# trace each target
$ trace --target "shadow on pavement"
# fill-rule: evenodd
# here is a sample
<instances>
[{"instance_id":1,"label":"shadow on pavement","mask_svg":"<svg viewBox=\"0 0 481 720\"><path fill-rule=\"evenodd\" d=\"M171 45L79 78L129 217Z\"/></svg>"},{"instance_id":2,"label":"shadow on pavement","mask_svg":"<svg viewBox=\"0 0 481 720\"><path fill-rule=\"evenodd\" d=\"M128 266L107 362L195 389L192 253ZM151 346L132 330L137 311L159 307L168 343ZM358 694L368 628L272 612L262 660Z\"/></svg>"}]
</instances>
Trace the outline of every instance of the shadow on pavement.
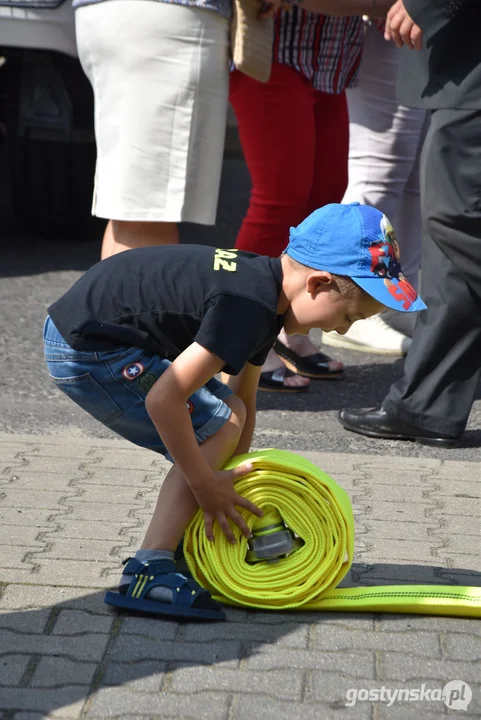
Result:
<instances>
[{"instance_id":1,"label":"shadow on pavement","mask_svg":"<svg viewBox=\"0 0 481 720\"><path fill-rule=\"evenodd\" d=\"M17 710L41 710L47 715L67 705L85 700L100 690L130 683L185 667L206 666L249 658L263 651L266 646L273 645L302 625L326 622L333 617L332 613L274 613L228 609L229 622L225 623L179 623L117 613L113 611L106 616L102 592L97 592L36 610L5 612L0 615L3 672L8 676L9 664L18 662L18 655L28 653L31 659L19 687L30 693L37 689L34 705L31 709L27 700L17 707L14 695L5 687L0 695L0 709L10 712ZM401 585L406 583L466 585L481 587L481 573L463 569L448 569L439 567L389 564L369 565L355 563L341 586ZM79 610L89 614L94 628L97 618L112 618L109 640L101 657L94 639L98 632L90 632L85 624L76 631L71 625L67 634L54 626L63 610ZM46 648L41 656L48 662L54 656L57 661L52 665L50 674L41 674L42 679L36 682L36 669L41 657L38 648ZM91 681L87 682L81 666L89 661L98 665ZM72 671L72 663L67 656L73 647L72 643L80 644L81 650L73 653L78 659L78 671ZM334 614L337 618L344 617L352 623L363 614L350 613ZM398 615L375 615L388 620ZM38 650L31 650L33 643Z\"/></svg>"},{"instance_id":2,"label":"shadow on pavement","mask_svg":"<svg viewBox=\"0 0 481 720\"><path fill-rule=\"evenodd\" d=\"M340 352L337 348L323 347L323 351L342 360L346 367L343 379L338 381L312 381L308 393L293 393L259 392L257 405L260 410L293 411L311 412L337 410L347 407L371 407L381 405L392 383L399 379L403 374L404 359L392 359L387 357L382 361L369 362L373 357L363 357L365 364L354 364L360 362L359 353L346 351ZM474 400L481 400L481 382L475 394Z\"/></svg>"},{"instance_id":3,"label":"shadow on pavement","mask_svg":"<svg viewBox=\"0 0 481 720\"><path fill-rule=\"evenodd\" d=\"M9 216L0 215L0 248L3 256L0 265L0 277L10 277L40 274L46 272L64 270L85 271L100 259L101 234L96 237L77 238L69 237L37 237L23 230L20 222ZM186 223L180 225L180 237L182 243L207 245L226 248L234 246L237 233L247 209L250 189L250 179L244 162L240 159L226 157L224 162L216 226L212 227Z\"/></svg>"},{"instance_id":4,"label":"shadow on pavement","mask_svg":"<svg viewBox=\"0 0 481 720\"><path fill-rule=\"evenodd\" d=\"M5 227L0 240L0 247L2 254L2 260L0 264L0 277L15 277L37 275L42 273L69 270L84 272L100 260L101 237L80 239L76 238L56 238L46 239L24 234L14 227L8 234L8 239L4 237ZM228 247L233 245L236 240L231 238L231 233L223 232L221 228L210 228L188 224L184 224L180 229L182 243L210 245L216 247Z\"/></svg>"},{"instance_id":5,"label":"shadow on pavement","mask_svg":"<svg viewBox=\"0 0 481 720\"><path fill-rule=\"evenodd\" d=\"M0 696L0 709L10 711L42 710L47 715L58 709L93 696L101 689L122 685L186 667L209 666L253 657L305 624L328 622L333 617L349 619L351 625L364 614L302 612L282 613L228 609L228 623L178 623L112 612L105 615L102 591L34 610L5 612L0 614L2 673L8 677L9 665L18 662L18 654L31 654L28 670L16 690L4 687ZM451 569L429 566L354 563L340 587L397 584L443 584L481 586L481 573L465 569ZM93 632L84 624L76 630L74 626L55 629L62 610L75 610L90 614ZM106 646L96 643L95 620L111 617L110 638ZM42 657L46 664L54 658L50 673L45 674L45 667L36 683L36 668ZM25 694L19 708L16 702L22 687ZM92 679L87 682L85 671L88 662ZM29 708L28 696L35 690L35 699ZM399 615L374 615L388 620ZM98 647L105 648L102 658ZM69 659L69 651L76 660ZM92 672L93 663L98 667Z\"/></svg>"}]
</instances>

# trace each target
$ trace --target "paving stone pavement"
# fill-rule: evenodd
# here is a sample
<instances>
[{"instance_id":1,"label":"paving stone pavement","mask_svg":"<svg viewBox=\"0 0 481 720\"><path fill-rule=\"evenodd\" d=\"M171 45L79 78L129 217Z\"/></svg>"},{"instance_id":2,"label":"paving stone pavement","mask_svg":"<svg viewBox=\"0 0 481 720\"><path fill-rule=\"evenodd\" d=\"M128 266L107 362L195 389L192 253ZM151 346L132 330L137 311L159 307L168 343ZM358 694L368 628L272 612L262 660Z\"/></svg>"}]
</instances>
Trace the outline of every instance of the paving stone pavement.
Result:
<instances>
[{"instance_id":1,"label":"paving stone pavement","mask_svg":"<svg viewBox=\"0 0 481 720\"><path fill-rule=\"evenodd\" d=\"M103 605L103 591L117 581L121 560L135 550L146 526L168 462L120 440L96 440L1 434L0 439L0 541L3 551L0 574L0 720L119 718L165 720L328 720L335 719L406 720L460 715L439 700L352 703L348 690L440 688L453 679L468 682L473 694L467 717L481 717L481 624L474 619L369 614L275 613L229 609L227 623L207 624L180 623L116 614ZM479 465L470 462L318 452L304 454L336 479L350 493L356 517L356 554L352 571L343 584L364 585L413 582L481 585Z\"/></svg>"}]
</instances>

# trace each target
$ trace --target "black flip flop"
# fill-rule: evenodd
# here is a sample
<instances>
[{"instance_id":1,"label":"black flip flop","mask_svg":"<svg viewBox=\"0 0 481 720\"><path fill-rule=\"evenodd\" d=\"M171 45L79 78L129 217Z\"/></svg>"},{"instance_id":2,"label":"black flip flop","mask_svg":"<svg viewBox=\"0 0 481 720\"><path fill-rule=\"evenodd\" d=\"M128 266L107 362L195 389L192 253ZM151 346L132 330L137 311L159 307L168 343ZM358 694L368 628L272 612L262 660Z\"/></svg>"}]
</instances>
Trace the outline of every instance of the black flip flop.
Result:
<instances>
[{"instance_id":1,"label":"black flip flop","mask_svg":"<svg viewBox=\"0 0 481 720\"><path fill-rule=\"evenodd\" d=\"M286 368L279 368L274 371L262 372L259 381L258 389L262 391L293 393L307 392L310 386L300 386L296 387L286 386L284 383L284 378L293 376L295 374Z\"/></svg>"},{"instance_id":2,"label":"black flip flop","mask_svg":"<svg viewBox=\"0 0 481 720\"><path fill-rule=\"evenodd\" d=\"M277 339L274 345L274 350L289 370L294 373L311 379L322 380L338 380L342 378L344 374L344 369L332 371L329 368L330 357L320 352L307 356L302 356L290 349Z\"/></svg>"}]
</instances>

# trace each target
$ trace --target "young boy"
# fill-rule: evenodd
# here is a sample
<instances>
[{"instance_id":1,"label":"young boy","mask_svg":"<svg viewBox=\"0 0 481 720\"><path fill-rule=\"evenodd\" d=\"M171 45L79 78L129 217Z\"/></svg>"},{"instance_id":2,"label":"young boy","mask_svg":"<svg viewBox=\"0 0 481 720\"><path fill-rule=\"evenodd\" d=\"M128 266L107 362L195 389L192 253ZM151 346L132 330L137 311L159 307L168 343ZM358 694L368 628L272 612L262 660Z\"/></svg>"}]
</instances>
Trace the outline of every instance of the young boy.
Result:
<instances>
[{"instance_id":1,"label":"young boy","mask_svg":"<svg viewBox=\"0 0 481 720\"><path fill-rule=\"evenodd\" d=\"M393 229L383 214L372 208L354 203L347 205L331 204L316 211L291 231L289 244L283 256L274 259L249 253L198 246L145 247L117 254L93 266L49 310L44 332L46 362L54 383L92 416L132 442L160 453L175 463L165 479L141 549L126 563L117 592L108 592L105 599L108 604L158 615L222 619L222 611L207 591L175 569L174 552L199 505L203 510L207 539L212 540L215 520L231 543L236 543L229 519L247 539L251 534L238 506L260 517L261 510L235 492L232 482L250 469L248 465L229 471L219 470L231 457L249 451L254 428L257 385L263 363L282 326L289 333L306 333L313 328L345 333L352 323L389 307L409 313L426 307L402 275ZM221 370L230 375L228 386L214 378Z\"/></svg>"}]
</instances>

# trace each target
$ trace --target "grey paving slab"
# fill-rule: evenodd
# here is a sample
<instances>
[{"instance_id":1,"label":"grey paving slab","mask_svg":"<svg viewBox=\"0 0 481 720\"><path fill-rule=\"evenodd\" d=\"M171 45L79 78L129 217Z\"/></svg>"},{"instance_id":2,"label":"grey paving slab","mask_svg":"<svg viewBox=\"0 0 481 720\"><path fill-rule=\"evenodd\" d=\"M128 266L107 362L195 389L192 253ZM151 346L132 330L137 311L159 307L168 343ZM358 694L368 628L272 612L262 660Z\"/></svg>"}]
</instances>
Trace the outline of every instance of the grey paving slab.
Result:
<instances>
[{"instance_id":1,"label":"grey paving slab","mask_svg":"<svg viewBox=\"0 0 481 720\"><path fill-rule=\"evenodd\" d=\"M147 661L130 662L124 663L110 662L102 679L102 687L121 686L125 689L139 692L156 693L161 691L164 680L167 670L167 662L160 662L157 660L151 660Z\"/></svg>"},{"instance_id":2,"label":"grey paving slab","mask_svg":"<svg viewBox=\"0 0 481 720\"><path fill-rule=\"evenodd\" d=\"M441 635L441 639L443 655L448 660L473 662L478 664L481 668L481 637L469 636L471 637L463 637L461 645L458 637L454 634L446 633ZM481 671L478 679L481 681Z\"/></svg>"},{"instance_id":3,"label":"grey paving slab","mask_svg":"<svg viewBox=\"0 0 481 720\"><path fill-rule=\"evenodd\" d=\"M104 589L117 581L124 553L134 551L147 524L168 463L121 441L22 437L2 435L0 445L21 468L3 475L7 480L0 487L0 541L7 550L0 572L0 714L1 720L135 718L249 720L259 715L265 720L353 718L430 718L448 714L443 702L397 703L388 708L382 702L358 701L354 707L346 706L347 692L357 689L416 687L423 682L442 687L451 679L461 678L470 684L474 695L466 714L475 718L480 699L479 674L481 623L474 619L344 613L326 614L311 612L282 613L227 608L228 623L187 624L116 614L103 604ZM447 462L436 458L388 457L354 454L308 452L304 453L348 490L353 503L357 535L355 563L343 584L430 583L481 584L476 498L479 494L470 463Z\"/></svg>"},{"instance_id":4,"label":"grey paving slab","mask_svg":"<svg viewBox=\"0 0 481 720\"><path fill-rule=\"evenodd\" d=\"M89 688L93 681L97 668L97 664L93 662L81 662L64 657L49 657L45 656L40 658L30 681L31 687L61 687L65 685L85 685Z\"/></svg>"},{"instance_id":5,"label":"grey paving slab","mask_svg":"<svg viewBox=\"0 0 481 720\"><path fill-rule=\"evenodd\" d=\"M208 642L230 639L245 642L259 642L267 645L273 643L296 648L307 648L309 641L309 627L303 623L299 623L290 621L283 621L281 638L276 625L258 625L254 623L230 624L226 626L222 624L198 625L191 624L180 628L176 639L183 641Z\"/></svg>"},{"instance_id":6,"label":"grey paving slab","mask_svg":"<svg viewBox=\"0 0 481 720\"><path fill-rule=\"evenodd\" d=\"M51 607L40 609L39 607L35 612L29 613L30 612L12 613L6 607L0 611L0 628L12 630L18 633L35 634L42 634L52 613Z\"/></svg>"},{"instance_id":7,"label":"grey paving slab","mask_svg":"<svg viewBox=\"0 0 481 720\"><path fill-rule=\"evenodd\" d=\"M40 508L28 508L28 511L23 507L17 507L14 512L9 508L2 508L0 503L0 520L2 526L27 527L33 527L47 529L51 527L55 527L55 522L59 511Z\"/></svg>"},{"instance_id":8,"label":"grey paving slab","mask_svg":"<svg viewBox=\"0 0 481 720\"><path fill-rule=\"evenodd\" d=\"M13 524L9 525L5 524L0 526L0 545L5 546L13 545L23 547L43 548L43 544L39 537L41 528L36 525L23 528L21 537L20 538L16 525ZM42 529L49 528L46 524Z\"/></svg>"},{"instance_id":9,"label":"grey paving slab","mask_svg":"<svg viewBox=\"0 0 481 720\"><path fill-rule=\"evenodd\" d=\"M0 691L0 720L148 720L339 720L432 720L439 717L461 717L440 702L405 703L359 702L353 707L346 707L347 691L425 682L441 688L453 673L466 672L466 680L479 665L480 622L468 619L366 614L274 613L227 609L227 624L194 626L114 614L103 603L104 587L117 581L121 551L137 546L149 519L157 489L169 465L161 458L121 441L54 389L48 380L39 339L46 308L99 258L100 238L43 240L13 229L2 246L0 305L2 309L0 353L9 372L3 374L0 403L0 544L4 550L0 571L0 668L7 661ZM399 582L479 583L479 514L481 442L481 385L477 393L462 445L453 451L367 438L343 431L336 416L340 407L377 405L402 372L403 360L341 350L331 354L346 363L345 379L340 383L313 383L308 393L297 397L261 394L254 444L259 448L280 447L305 454L339 482L353 498L357 537L355 563L346 583L366 585ZM241 157L225 158L216 228L182 225L181 241L232 247L248 202L250 179ZM479 685L471 680L473 697L465 715L481 718ZM402 681L412 673L419 679Z\"/></svg>"},{"instance_id":10,"label":"grey paving slab","mask_svg":"<svg viewBox=\"0 0 481 720\"><path fill-rule=\"evenodd\" d=\"M84 636L87 633L109 633L112 628L113 617L109 616L96 615L91 612L76 610L62 609L56 615L51 630L52 635L80 635Z\"/></svg>"},{"instance_id":11,"label":"grey paving slab","mask_svg":"<svg viewBox=\"0 0 481 720\"><path fill-rule=\"evenodd\" d=\"M303 688L303 674L293 670L273 671L266 674L244 669L222 669L207 667L185 667L176 669L172 674L169 685L169 692L185 693L186 689L193 693L198 693L211 690L229 693L254 694L262 694L281 699L300 702Z\"/></svg>"},{"instance_id":12,"label":"grey paving slab","mask_svg":"<svg viewBox=\"0 0 481 720\"><path fill-rule=\"evenodd\" d=\"M369 632L350 628L332 627L322 625L315 628L311 634L311 648L323 652L329 652L331 648L360 651L364 650L385 651L395 650L397 652L415 656L431 658L441 658L441 640L439 634L435 632L418 631L414 632Z\"/></svg>"},{"instance_id":13,"label":"grey paving slab","mask_svg":"<svg viewBox=\"0 0 481 720\"><path fill-rule=\"evenodd\" d=\"M19 634L15 631L2 630L1 654L17 653L20 645L23 652L34 655L45 656L64 656L83 661L100 661L104 653L109 640L108 634L92 633L86 633L80 643L76 637L58 636L43 634L31 634L23 633Z\"/></svg>"},{"instance_id":14,"label":"grey paving slab","mask_svg":"<svg viewBox=\"0 0 481 720\"><path fill-rule=\"evenodd\" d=\"M29 662L29 655L16 654L13 652L11 653L2 653L0 660L0 686L15 686L19 685L27 669ZM0 688L0 694L2 692Z\"/></svg>"},{"instance_id":15,"label":"grey paving slab","mask_svg":"<svg viewBox=\"0 0 481 720\"><path fill-rule=\"evenodd\" d=\"M120 688L109 688L100 690L95 696L89 711L86 717L90 718L99 716L105 718L115 716L128 717L133 713L153 715L169 718L189 718L201 720L226 720L229 706L229 696L222 692L180 693L163 692L157 693L135 692Z\"/></svg>"},{"instance_id":16,"label":"grey paving slab","mask_svg":"<svg viewBox=\"0 0 481 720\"><path fill-rule=\"evenodd\" d=\"M265 720L285 720L289 719L296 720L333 720L339 718L339 708L331 708L327 705L318 703L310 704L306 703L282 702L267 696L239 697L234 716L237 720L250 720L255 717L261 717ZM353 710L342 708L342 718L349 720L370 720L372 716L371 707L367 706L353 708Z\"/></svg>"},{"instance_id":17,"label":"grey paving slab","mask_svg":"<svg viewBox=\"0 0 481 720\"><path fill-rule=\"evenodd\" d=\"M84 697L85 689L82 685L51 689L39 688L3 688L0 697L0 708L11 712L11 710L41 711L44 718L47 713L55 716L55 709L61 709L60 717L71 719L79 718L85 701ZM80 694L82 700L78 700Z\"/></svg>"},{"instance_id":18,"label":"grey paving slab","mask_svg":"<svg viewBox=\"0 0 481 720\"><path fill-rule=\"evenodd\" d=\"M479 682L479 664L463 660L459 661L453 661L445 658L441 660L435 659L419 659L412 655L407 656L396 652L385 652L382 658L379 669L379 676L385 681L411 682L415 680L423 681L444 678L445 682L452 679L462 678L466 682Z\"/></svg>"}]
</instances>

